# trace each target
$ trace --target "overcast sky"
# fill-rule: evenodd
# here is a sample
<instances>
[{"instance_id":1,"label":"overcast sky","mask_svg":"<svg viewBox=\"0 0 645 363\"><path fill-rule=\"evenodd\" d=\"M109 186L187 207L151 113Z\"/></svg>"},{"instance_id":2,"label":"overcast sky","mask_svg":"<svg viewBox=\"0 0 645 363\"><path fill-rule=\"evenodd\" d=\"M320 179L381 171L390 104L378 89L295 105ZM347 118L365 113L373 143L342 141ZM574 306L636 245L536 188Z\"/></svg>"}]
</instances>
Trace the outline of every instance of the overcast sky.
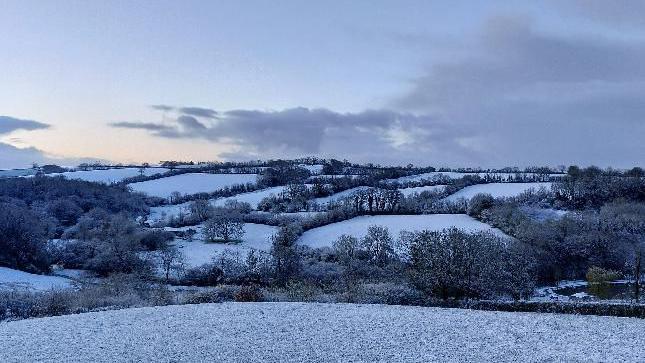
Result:
<instances>
[{"instance_id":1,"label":"overcast sky","mask_svg":"<svg viewBox=\"0 0 645 363\"><path fill-rule=\"evenodd\" d=\"M238 160L317 155L366 162L447 166L512 166L573 164L624 167L645 164L645 1L470 1L44 1L4 0L0 10L0 169L59 159L60 163L72 163L83 157L117 161L202 160Z\"/></svg>"}]
</instances>

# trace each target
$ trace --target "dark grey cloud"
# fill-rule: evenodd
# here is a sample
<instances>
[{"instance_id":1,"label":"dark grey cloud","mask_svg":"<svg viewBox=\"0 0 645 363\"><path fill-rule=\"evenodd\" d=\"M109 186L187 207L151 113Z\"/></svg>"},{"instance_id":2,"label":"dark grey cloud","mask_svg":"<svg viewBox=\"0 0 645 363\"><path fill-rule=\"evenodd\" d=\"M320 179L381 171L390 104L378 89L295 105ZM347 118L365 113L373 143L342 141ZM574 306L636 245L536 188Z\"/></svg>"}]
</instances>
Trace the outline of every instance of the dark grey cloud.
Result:
<instances>
[{"instance_id":1,"label":"dark grey cloud","mask_svg":"<svg viewBox=\"0 0 645 363\"><path fill-rule=\"evenodd\" d=\"M462 133L457 133L448 125L439 123L431 116L420 116L407 113L387 110L369 110L358 113L340 113L325 109L312 109L300 107L278 111L235 110L219 113L219 119L206 124L185 115L178 117L171 127L161 123L153 125L136 123L126 125L149 131L152 135L171 139L186 138L199 138L231 145L231 150L219 156L233 159L248 158L293 157L307 155L322 155L332 157L350 158L361 161L410 160L405 154L418 152L412 159L422 163L419 152L438 152L443 148L451 150L456 154L465 156L463 160L475 157L460 145L456 137L461 137ZM112 124L119 128L123 124Z\"/></svg>"},{"instance_id":2,"label":"dark grey cloud","mask_svg":"<svg viewBox=\"0 0 645 363\"><path fill-rule=\"evenodd\" d=\"M120 122L114 122L109 124L110 126L118 128L140 129L143 130L158 132L165 131L174 130L174 127L152 122L127 121L122 121Z\"/></svg>"},{"instance_id":3,"label":"dark grey cloud","mask_svg":"<svg viewBox=\"0 0 645 363\"><path fill-rule=\"evenodd\" d=\"M178 112L187 115L212 119L217 118L217 111L213 110L213 109L197 107L182 107L177 109Z\"/></svg>"},{"instance_id":4,"label":"dark grey cloud","mask_svg":"<svg viewBox=\"0 0 645 363\"><path fill-rule=\"evenodd\" d=\"M20 119L8 116L0 116L0 135L10 133L17 130L33 130L46 129L50 127L50 125L37 121Z\"/></svg>"},{"instance_id":5,"label":"dark grey cloud","mask_svg":"<svg viewBox=\"0 0 645 363\"><path fill-rule=\"evenodd\" d=\"M162 104L156 104L149 107L155 110L166 112L173 112L180 115L184 115L203 118L212 119L216 119L218 114L216 110L210 108L198 107L188 107L186 106L182 107L178 107Z\"/></svg>"},{"instance_id":6,"label":"dark grey cloud","mask_svg":"<svg viewBox=\"0 0 645 363\"><path fill-rule=\"evenodd\" d=\"M207 128L204 124L200 123L195 117L184 115L177 117L177 123L186 129L199 131L200 130L206 130Z\"/></svg>"},{"instance_id":7,"label":"dark grey cloud","mask_svg":"<svg viewBox=\"0 0 645 363\"><path fill-rule=\"evenodd\" d=\"M645 43L595 37L558 36L537 31L527 19L501 17L490 20L468 55L457 60L434 64L412 81L411 91L393 102L393 107L424 113L431 112L440 120L463 132L462 145L478 152L489 164L542 164L571 163L625 166L645 163L645 144L640 140L645 133L645 106L642 101L645 96Z\"/></svg>"}]
</instances>

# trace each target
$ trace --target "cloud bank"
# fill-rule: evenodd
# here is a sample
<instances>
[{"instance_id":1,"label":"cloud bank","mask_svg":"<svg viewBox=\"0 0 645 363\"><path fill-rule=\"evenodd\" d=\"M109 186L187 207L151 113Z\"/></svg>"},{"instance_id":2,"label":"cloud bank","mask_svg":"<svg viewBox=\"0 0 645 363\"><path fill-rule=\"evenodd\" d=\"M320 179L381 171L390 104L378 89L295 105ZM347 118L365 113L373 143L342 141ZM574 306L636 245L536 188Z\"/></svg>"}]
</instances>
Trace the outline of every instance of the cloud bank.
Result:
<instances>
[{"instance_id":1,"label":"cloud bank","mask_svg":"<svg viewBox=\"0 0 645 363\"><path fill-rule=\"evenodd\" d=\"M341 113L322 108L313 109L302 107L269 111L247 110L217 111L211 108L156 105L154 109L173 113L173 118L158 122L113 122L114 127L144 130L152 135L169 139L196 138L230 146L230 150L219 156L226 158L260 158L314 155L384 163L414 163L418 164L482 166L575 164L626 167L645 164L645 44L645 40L603 37L589 34L563 34L540 30L529 17L492 17L473 38L460 45L460 51L434 61L411 78L408 92L392 97L385 108L352 113ZM564 11L607 24L630 15L624 11L605 11L605 2L592 2L590 8L571 1ZM419 36L412 39L422 47L429 37Z\"/></svg>"},{"instance_id":2,"label":"cloud bank","mask_svg":"<svg viewBox=\"0 0 645 363\"><path fill-rule=\"evenodd\" d=\"M33 130L46 129L50 127L50 125L32 120L28 120L20 119L8 116L0 116L0 135L8 134L15 131L20 130Z\"/></svg>"}]
</instances>

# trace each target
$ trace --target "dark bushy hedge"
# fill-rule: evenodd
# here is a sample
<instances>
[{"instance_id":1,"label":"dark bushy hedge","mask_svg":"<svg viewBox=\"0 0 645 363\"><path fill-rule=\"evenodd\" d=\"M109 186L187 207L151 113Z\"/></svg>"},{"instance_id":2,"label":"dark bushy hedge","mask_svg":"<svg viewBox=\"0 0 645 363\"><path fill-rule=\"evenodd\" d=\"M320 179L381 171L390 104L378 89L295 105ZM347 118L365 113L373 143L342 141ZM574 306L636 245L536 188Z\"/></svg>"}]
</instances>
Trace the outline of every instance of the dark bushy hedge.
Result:
<instances>
[{"instance_id":1,"label":"dark bushy hedge","mask_svg":"<svg viewBox=\"0 0 645 363\"><path fill-rule=\"evenodd\" d=\"M540 302L518 301L495 301L482 300L478 301L434 301L423 305L428 306L432 306L454 308L461 308L477 310L494 311L517 312L554 313L565 314L611 316L626 317L645 318L645 304L615 303L588 303L566 302Z\"/></svg>"}]
</instances>

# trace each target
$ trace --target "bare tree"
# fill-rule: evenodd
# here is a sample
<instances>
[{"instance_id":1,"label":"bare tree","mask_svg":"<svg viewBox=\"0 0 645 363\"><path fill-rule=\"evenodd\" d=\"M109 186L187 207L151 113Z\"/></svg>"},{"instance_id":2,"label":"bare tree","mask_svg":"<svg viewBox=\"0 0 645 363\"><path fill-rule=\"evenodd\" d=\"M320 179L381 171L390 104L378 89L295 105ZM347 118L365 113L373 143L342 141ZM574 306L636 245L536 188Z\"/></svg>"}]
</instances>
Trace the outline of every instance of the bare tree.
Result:
<instances>
[{"instance_id":1,"label":"bare tree","mask_svg":"<svg viewBox=\"0 0 645 363\"><path fill-rule=\"evenodd\" d=\"M206 222L203 229L204 235L208 240L213 242L216 241L230 242L231 240L240 239L244 234L243 224L241 214L221 208L217 208Z\"/></svg>"},{"instance_id":2,"label":"bare tree","mask_svg":"<svg viewBox=\"0 0 645 363\"><path fill-rule=\"evenodd\" d=\"M174 246L169 246L159 251L159 255L161 260L161 265L163 269L165 276L166 283L168 283L171 271L175 271L179 272L183 270L185 263L183 254Z\"/></svg>"},{"instance_id":3,"label":"bare tree","mask_svg":"<svg viewBox=\"0 0 645 363\"><path fill-rule=\"evenodd\" d=\"M199 221L203 221L207 219L213 210L213 208L210 204L208 200L204 199L197 199L190 204L189 208L192 215L195 219Z\"/></svg>"}]
</instances>

